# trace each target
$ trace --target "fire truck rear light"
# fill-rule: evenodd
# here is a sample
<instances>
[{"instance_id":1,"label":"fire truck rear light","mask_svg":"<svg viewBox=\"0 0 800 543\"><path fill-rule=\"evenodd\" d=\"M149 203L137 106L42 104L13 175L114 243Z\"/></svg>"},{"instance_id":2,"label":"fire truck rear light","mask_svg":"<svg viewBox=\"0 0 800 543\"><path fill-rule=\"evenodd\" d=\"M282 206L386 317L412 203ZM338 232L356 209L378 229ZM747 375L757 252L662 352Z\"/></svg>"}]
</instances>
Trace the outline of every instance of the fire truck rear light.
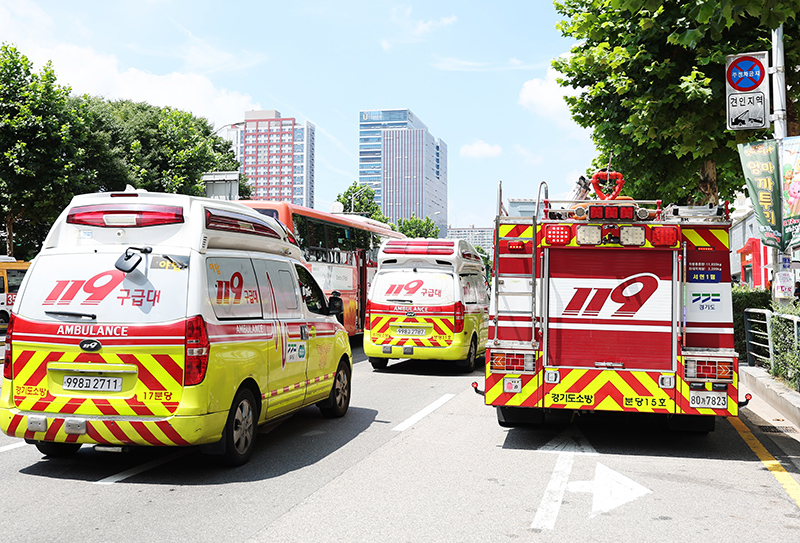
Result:
<instances>
[{"instance_id":1,"label":"fire truck rear light","mask_svg":"<svg viewBox=\"0 0 800 543\"><path fill-rule=\"evenodd\" d=\"M571 239L571 228L567 225L547 225L546 230L546 240L549 245L567 245Z\"/></svg>"},{"instance_id":2,"label":"fire truck rear light","mask_svg":"<svg viewBox=\"0 0 800 543\"><path fill-rule=\"evenodd\" d=\"M589 206L589 219L593 220L598 219L604 219L604 213L603 208L606 206Z\"/></svg>"},{"instance_id":3,"label":"fire truck rear light","mask_svg":"<svg viewBox=\"0 0 800 543\"><path fill-rule=\"evenodd\" d=\"M646 240L644 227L636 226L620 226L619 232L620 244L627 246L640 246L644 245Z\"/></svg>"},{"instance_id":4,"label":"fire truck rear light","mask_svg":"<svg viewBox=\"0 0 800 543\"><path fill-rule=\"evenodd\" d=\"M578 218L582 218L586 216L586 208L584 207L577 207L574 211L574 216Z\"/></svg>"},{"instance_id":5,"label":"fire truck rear light","mask_svg":"<svg viewBox=\"0 0 800 543\"><path fill-rule=\"evenodd\" d=\"M516 373L526 371L531 372L535 370L535 361L533 353L514 353L492 352L490 364L491 370L501 372L512 372Z\"/></svg>"},{"instance_id":6,"label":"fire truck rear light","mask_svg":"<svg viewBox=\"0 0 800 543\"><path fill-rule=\"evenodd\" d=\"M728 389L728 384L726 383L713 383L712 386L712 390L717 391L727 391Z\"/></svg>"},{"instance_id":7,"label":"fire truck rear light","mask_svg":"<svg viewBox=\"0 0 800 543\"><path fill-rule=\"evenodd\" d=\"M619 206L619 218L622 220L633 220L635 213L635 206Z\"/></svg>"},{"instance_id":8,"label":"fire truck rear light","mask_svg":"<svg viewBox=\"0 0 800 543\"><path fill-rule=\"evenodd\" d=\"M644 208L638 208L636 214L639 219L642 220L649 218L650 214L648 209Z\"/></svg>"},{"instance_id":9,"label":"fire truck rear light","mask_svg":"<svg viewBox=\"0 0 800 543\"><path fill-rule=\"evenodd\" d=\"M136 204L118 204L108 205L102 204L100 205L78 206L70 210L66 222L70 224L100 227L143 227L184 223L183 208L176 206L150 205Z\"/></svg>"},{"instance_id":10,"label":"fire truck rear light","mask_svg":"<svg viewBox=\"0 0 800 543\"><path fill-rule=\"evenodd\" d=\"M599 245L602 240L602 231L600 226L580 226L577 228L576 237L577 243L581 245Z\"/></svg>"},{"instance_id":11,"label":"fire truck rear light","mask_svg":"<svg viewBox=\"0 0 800 543\"><path fill-rule=\"evenodd\" d=\"M508 244L508 249L511 251L523 251L524 249L524 242L520 241L510 241Z\"/></svg>"},{"instance_id":12,"label":"fire truck rear light","mask_svg":"<svg viewBox=\"0 0 800 543\"><path fill-rule=\"evenodd\" d=\"M705 388L705 383L701 382L693 382L689 383L691 389L694 390L704 390Z\"/></svg>"},{"instance_id":13,"label":"fire truck rear light","mask_svg":"<svg viewBox=\"0 0 800 543\"><path fill-rule=\"evenodd\" d=\"M604 211L604 215L606 219L616 220L620 218L619 213L619 207L615 206L606 206Z\"/></svg>"},{"instance_id":14,"label":"fire truck rear light","mask_svg":"<svg viewBox=\"0 0 800 543\"><path fill-rule=\"evenodd\" d=\"M669 226L664 227L653 227L651 230L651 243L655 246L673 246L677 244L678 238L678 232L677 228Z\"/></svg>"}]
</instances>

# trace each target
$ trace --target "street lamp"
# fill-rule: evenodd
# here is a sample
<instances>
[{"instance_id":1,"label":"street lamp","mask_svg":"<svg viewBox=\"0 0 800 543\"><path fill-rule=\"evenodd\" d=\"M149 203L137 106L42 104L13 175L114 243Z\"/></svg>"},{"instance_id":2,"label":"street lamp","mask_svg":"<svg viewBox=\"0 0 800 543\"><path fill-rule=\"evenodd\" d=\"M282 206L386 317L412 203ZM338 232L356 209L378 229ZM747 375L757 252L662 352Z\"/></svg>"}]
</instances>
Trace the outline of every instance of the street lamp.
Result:
<instances>
[{"instance_id":1,"label":"street lamp","mask_svg":"<svg viewBox=\"0 0 800 543\"><path fill-rule=\"evenodd\" d=\"M239 126L244 124L244 121L238 121L240 122L229 123L222 126L216 130L214 131L212 135L216 135L224 129L227 128L231 129L238 128Z\"/></svg>"},{"instance_id":2,"label":"street lamp","mask_svg":"<svg viewBox=\"0 0 800 543\"><path fill-rule=\"evenodd\" d=\"M367 189L370 188L368 185L364 185L363 187L352 194L351 194L350 198L351 204L351 211L349 212L353 213L354 211L354 201L356 197L357 196L362 192Z\"/></svg>"}]
</instances>

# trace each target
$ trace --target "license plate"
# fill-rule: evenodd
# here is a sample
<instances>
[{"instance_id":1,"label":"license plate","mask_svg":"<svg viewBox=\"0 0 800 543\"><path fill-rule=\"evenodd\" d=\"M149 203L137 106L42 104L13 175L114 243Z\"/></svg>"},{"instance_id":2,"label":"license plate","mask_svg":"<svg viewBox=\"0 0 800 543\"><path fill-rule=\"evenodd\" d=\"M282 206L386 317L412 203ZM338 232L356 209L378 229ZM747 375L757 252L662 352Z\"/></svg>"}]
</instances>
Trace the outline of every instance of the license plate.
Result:
<instances>
[{"instance_id":1,"label":"license plate","mask_svg":"<svg viewBox=\"0 0 800 543\"><path fill-rule=\"evenodd\" d=\"M398 328L396 332L400 335L411 336L421 336L426 334L426 330L423 328Z\"/></svg>"},{"instance_id":2,"label":"license plate","mask_svg":"<svg viewBox=\"0 0 800 543\"><path fill-rule=\"evenodd\" d=\"M74 375L67 375L63 377L62 388L65 390L97 391L108 391L119 392L122 388L122 378L118 377L102 377Z\"/></svg>"},{"instance_id":3,"label":"license plate","mask_svg":"<svg viewBox=\"0 0 800 543\"><path fill-rule=\"evenodd\" d=\"M695 408L727 409L728 405L728 396L727 392L717 391L690 391L690 407Z\"/></svg>"}]
</instances>

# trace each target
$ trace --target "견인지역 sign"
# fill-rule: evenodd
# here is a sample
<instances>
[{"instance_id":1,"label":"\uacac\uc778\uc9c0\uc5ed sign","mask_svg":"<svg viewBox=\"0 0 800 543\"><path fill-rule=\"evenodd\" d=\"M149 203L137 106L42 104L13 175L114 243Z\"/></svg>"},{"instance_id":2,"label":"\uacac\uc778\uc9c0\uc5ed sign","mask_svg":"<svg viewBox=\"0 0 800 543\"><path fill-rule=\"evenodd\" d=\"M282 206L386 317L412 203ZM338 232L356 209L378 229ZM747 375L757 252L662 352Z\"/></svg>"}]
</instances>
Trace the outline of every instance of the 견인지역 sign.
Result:
<instances>
[{"instance_id":1,"label":"\uacac\uc778\uc9c0\uc5ed sign","mask_svg":"<svg viewBox=\"0 0 800 543\"><path fill-rule=\"evenodd\" d=\"M745 130L766 128L770 126L769 76L768 71L768 52L764 51L737 55L727 55L726 60L726 82L727 126L728 130Z\"/></svg>"}]
</instances>

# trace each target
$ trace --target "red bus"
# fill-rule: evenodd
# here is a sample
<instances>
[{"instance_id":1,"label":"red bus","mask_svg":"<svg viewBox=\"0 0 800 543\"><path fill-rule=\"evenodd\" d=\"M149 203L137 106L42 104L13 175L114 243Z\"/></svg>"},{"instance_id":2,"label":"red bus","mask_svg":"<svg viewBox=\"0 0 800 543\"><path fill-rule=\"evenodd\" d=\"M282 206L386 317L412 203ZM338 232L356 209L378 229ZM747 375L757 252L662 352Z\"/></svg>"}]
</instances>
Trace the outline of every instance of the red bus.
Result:
<instances>
[{"instance_id":1,"label":"red bus","mask_svg":"<svg viewBox=\"0 0 800 543\"><path fill-rule=\"evenodd\" d=\"M238 200L243 204L280 221L292 232L310 267L312 274L328 296L335 290L340 292L344 306L343 323L349 335L361 333L364 329L366 303L369 286L376 271L378 250L382 241L388 238L404 238L404 234L391 230L386 224L357 215L332 214L284 202L260 200Z\"/></svg>"}]
</instances>

